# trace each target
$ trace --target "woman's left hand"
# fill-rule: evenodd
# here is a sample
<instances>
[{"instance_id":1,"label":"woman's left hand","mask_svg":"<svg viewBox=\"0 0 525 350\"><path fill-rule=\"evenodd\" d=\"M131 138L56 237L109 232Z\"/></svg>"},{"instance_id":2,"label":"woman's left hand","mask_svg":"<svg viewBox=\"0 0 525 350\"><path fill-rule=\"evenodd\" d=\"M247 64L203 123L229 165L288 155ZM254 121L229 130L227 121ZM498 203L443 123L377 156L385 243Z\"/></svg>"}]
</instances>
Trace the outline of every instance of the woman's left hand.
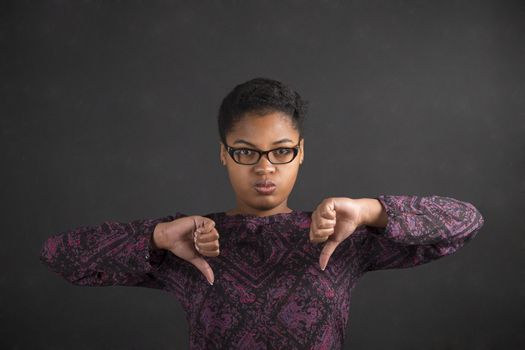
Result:
<instances>
[{"instance_id":1,"label":"woman's left hand","mask_svg":"<svg viewBox=\"0 0 525 350\"><path fill-rule=\"evenodd\" d=\"M345 197L332 197L325 199L320 203L312 214L312 218L309 236L311 242L316 243L326 242L321 253L319 263L323 271L326 267L330 257L340 243L354 232L356 228L362 224L363 212L364 209L361 202L357 200Z\"/></svg>"}]
</instances>

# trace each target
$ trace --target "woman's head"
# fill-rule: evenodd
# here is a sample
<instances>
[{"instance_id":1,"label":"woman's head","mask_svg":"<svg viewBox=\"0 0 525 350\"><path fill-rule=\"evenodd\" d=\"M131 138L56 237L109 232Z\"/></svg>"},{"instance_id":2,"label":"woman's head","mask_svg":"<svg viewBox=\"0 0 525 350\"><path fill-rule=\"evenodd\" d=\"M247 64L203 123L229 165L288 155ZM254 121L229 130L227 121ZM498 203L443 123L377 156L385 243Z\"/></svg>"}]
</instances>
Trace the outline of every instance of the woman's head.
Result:
<instances>
[{"instance_id":1,"label":"woman's head","mask_svg":"<svg viewBox=\"0 0 525 350\"><path fill-rule=\"evenodd\" d=\"M237 208L231 213L249 213L255 215L270 215L283 212L288 212L287 199L294 185L300 165L304 157L304 119L306 114L307 104L298 93L279 81L263 78L256 78L236 86L223 100L220 108L218 120L220 137L220 161L226 166L232 186L236 194ZM254 184L264 180L272 181L276 186L272 193L266 194L256 189ZM263 156L257 161L257 153L247 149L262 151L276 150Z\"/></svg>"}]
</instances>

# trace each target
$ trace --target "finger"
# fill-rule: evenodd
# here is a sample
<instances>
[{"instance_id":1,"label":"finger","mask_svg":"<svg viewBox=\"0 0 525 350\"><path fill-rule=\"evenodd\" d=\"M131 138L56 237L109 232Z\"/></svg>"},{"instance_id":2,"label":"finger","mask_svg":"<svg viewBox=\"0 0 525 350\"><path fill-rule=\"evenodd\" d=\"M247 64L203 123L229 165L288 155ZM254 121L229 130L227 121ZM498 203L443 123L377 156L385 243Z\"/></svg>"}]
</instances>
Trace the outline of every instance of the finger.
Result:
<instances>
[{"instance_id":1,"label":"finger","mask_svg":"<svg viewBox=\"0 0 525 350\"><path fill-rule=\"evenodd\" d=\"M215 226L215 222L213 221L214 220L208 219L203 222L203 227L202 231L203 233L207 233L211 231Z\"/></svg>"},{"instance_id":2,"label":"finger","mask_svg":"<svg viewBox=\"0 0 525 350\"><path fill-rule=\"evenodd\" d=\"M335 250L339 243L340 242L328 241L327 241L322 250L320 256L319 263L322 270L324 271L326 267L331 256Z\"/></svg>"},{"instance_id":3,"label":"finger","mask_svg":"<svg viewBox=\"0 0 525 350\"><path fill-rule=\"evenodd\" d=\"M219 238L219 233L214 229L213 229L208 233L202 233L197 236L197 242L202 243L204 243L218 240Z\"/></svg>"},{"instance_id":4,"label":"finger","mask_svg":"<svg viewBox=\"0 0 525 350\"><path fill-rule=\"evenodd\" d=\"M215 242L205 243L208 245L205 245L201 243L195 242L195 248L199 254L210 257L215 257L219 255L220 253L220 249L218 245L218 241L213 241Z\"/></svg>"},{"instance_id":5,"label":"finger","mask_svg":"<svg viewBox=\"0 0 525 350\"><path fill-rule=\"evenodd\" d=\"M208 251L204 250L200 250L199 253L204 256L211 257L216 257L220 254L220 250L218 249L216 250Z\"/></svg>"},{"instance_id":6,"label":"finger","mask_svg":"<svg viewBox=\"0 0 525 350\"><path fill-rule=\"evenodd\" d=\"M200 237L204 235L208 234L214 230L213 226L211 229L210 229L204 225L201 225L196 228L193 233L193 237L198 239Z\"/></svg>"},{"instance_id":7,"label":"finger","mask_svg":"<svg viewBox=\"0 0 525 350\"><path fill-rule=\"evenodd\" d=\"M317 243L325 241L327 238L328 240L328 236L314 236L316 237L311 236L310 238L310 242L315 243Z\"/></svg>"},{"instance_id":8,"label":"finger","mask_svg":"<svg viewBox=\"0 0 525 350\"><path fill-rule=\"evenodd\" d=\"M334 208L332 203L330 203L322 208L319 215L322 218L333 220L336 218L336 213L335 208Z\"/></svg>"},{"instance_id":9,"label":"finger","mask_svg":"<svg viewBox=\"0 0 525 350\"><path fill-rule=\"evenodd\" d=\"M317 244L322 243L328 240L330 238L328 237L319 237L321 238L316 238L312 240L311 239L311 243Z\"/></svg>"},{"instance_id":10,"label":"finger","mask_svg":"<svg viewBox=\"0 0 525 350\"><path fill-rule=\"evenodd\" d=\"M214 279L214 275L213 271L207 261L201 257L198 257L190 261L205 277L210 284L213 285Z\"/></svg>"},{"instance_id":11,"label":"finger","mask_svg":"<svg viewBox=\"0 0 525 350\"><path fill-rule=\"evenodd\" d=\"M220 250L219 249L215 249L213 250L200 250L200 254L205 256L212 257L216 257L220 254Z\"/></svg>"},{"instance_id":12,"label":"finger","mask_svg":"<svg viewBox=\"0 0 525 350\"><path fill-rule=\"evenodd\" d=\"M201 234L199 231L201 229L198 229L194 231L193 236L194 246L197 252L202 253L201 250L200 246L199 248L199 244L198 240Z\"/></svg>"},{"instance_id":13,"label":"finger","mask_svg":"<svg viewBox=\"0 0 525 350\"><path fill-rule=\"evenodd\" d=\"M197 241L197 237L195 235L194 237L194 246L198 253L199 252L200 254L200 250L199 245Z\"/></svg>"},{"instance_id":14,"label":"finger","mask_svg":"<svg viewBox=\"0 0 525 350\"><path fill-rule=\"evenodd\" d=\"M320 237L318 238L313 238L315 239L311 240L311 243L318 244L324 242L330 238L328 237Z\"/></svg>"},{"instance_id":15,"label":"finger","mask_svg":"<svg viewBox=\"0 0 525 350\"><path fill-rule=\"evenodd\" d=\"M214 240L214 241L206 243L201 243L197 242L197 244L201 252L211 252L218 251L219 249L219 242L216 240Z\"/></svg>"},{"instance_id":16,"label":"finger","mask_svg":"<svg viewBox=\"0 0 525 350\"><path fill-rule=\"evenodd\" d=\"M334 228L330 228L326 229L314 229L310 231L310 240L313 240L322 238L326 238L333 234L334 230Z\"/></svg>"},{"instance_id":17,"label":"finger","mask_svg":"<svg viewBox=\"0 0 525 350\"><path fill-rule=\"evenodd\" d=\"M311 243L317 244L320 243L324 242L330 238L329 236L325 236L323 237L319 237L311 239Z\"/></svg>"},{"instance_id":18,"label":"finger","mask_svg":"<svg viewBox=\"0 0 525 350\"><path fill-rule=\"evenodd\" d=\"M214 257L218 256L220 252L219 249L219 243L218 239L219 235L216 229L212 229L212 232L205 234L196 232L198 233L194 238L194 244L197 251L201 254L207 256Z\"/></svg>"},{"instance_id":19,"label":"finger","mask_svg":"<svg viewBox=\"0 0 525 350\"><path fill-rule=\"evenodd\" d=\"M204 219L195 220L194 223L194 232L198 231L201 232L209 232L212 226L213 228L214 224L214 221L205 217L204 218Z\"/></svg>"},{"instance_id":20,"label":"finger","mask_svg":"<svg viewBox=\"0 0 525 350\"><path fill-rule=\"evenodd\" d=\"M322 217L316 222L314 227L321 228L330 228L335 226L336 224L336 220L334 219L329 219Z\"/></svg>"}]
</instances>

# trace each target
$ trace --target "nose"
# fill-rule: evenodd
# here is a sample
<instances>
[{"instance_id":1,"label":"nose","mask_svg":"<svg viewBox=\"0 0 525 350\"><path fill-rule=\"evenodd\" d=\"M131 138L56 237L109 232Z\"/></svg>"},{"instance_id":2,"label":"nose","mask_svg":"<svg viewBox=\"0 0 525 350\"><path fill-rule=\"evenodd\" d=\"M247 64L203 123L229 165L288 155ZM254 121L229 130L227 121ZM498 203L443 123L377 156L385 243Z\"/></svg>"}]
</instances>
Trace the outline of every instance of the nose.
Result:
<instances>
[{"instance_id":1,"label":"nose","mask_svg":"<svg viewBox=\"0 0 525 350\"><path fill-rule=\"evenodd\" d=\"M268 158L268 154L264 154L259 161L255 166L256 166L255 171L258 173L271 172L275 171L275 165L270 162Z\"/></svg>"}]
</instances>

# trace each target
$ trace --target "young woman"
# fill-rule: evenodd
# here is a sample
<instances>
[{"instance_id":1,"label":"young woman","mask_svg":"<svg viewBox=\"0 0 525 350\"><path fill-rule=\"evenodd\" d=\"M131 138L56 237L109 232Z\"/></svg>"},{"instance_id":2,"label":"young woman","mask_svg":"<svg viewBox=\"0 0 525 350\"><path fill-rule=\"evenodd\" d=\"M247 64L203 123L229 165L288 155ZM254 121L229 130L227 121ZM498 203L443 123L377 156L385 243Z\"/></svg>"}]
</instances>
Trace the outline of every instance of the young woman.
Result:
<instances>
[{"instance_id":1,"label":"young woman","mask_svg":"<svg viewBox=\"0 0 525 350\"><path fill-rule=\"evenodd\" d=\"M373 198L332 197L323 199L313 212L290 209L287 202L304 159L303 123L307 104L300 95L281 82L257 77L235 87L224 99L219 110L220 159L227 172L236 197L236 207L226 211L200 215L175 214L153 219L141 219L126 223L108 221L96 226L84 226L51 236L43 243L40 259L52 270L73 284L81 286L138 286L165 290L180 301L190 325L190 349L342 349L347 324L352 289L363 274L372 270L413 267L453 254L475 236L484 223L482 215L472 204L442 196L383 195Z\"/></svg>"}]
</instances>

